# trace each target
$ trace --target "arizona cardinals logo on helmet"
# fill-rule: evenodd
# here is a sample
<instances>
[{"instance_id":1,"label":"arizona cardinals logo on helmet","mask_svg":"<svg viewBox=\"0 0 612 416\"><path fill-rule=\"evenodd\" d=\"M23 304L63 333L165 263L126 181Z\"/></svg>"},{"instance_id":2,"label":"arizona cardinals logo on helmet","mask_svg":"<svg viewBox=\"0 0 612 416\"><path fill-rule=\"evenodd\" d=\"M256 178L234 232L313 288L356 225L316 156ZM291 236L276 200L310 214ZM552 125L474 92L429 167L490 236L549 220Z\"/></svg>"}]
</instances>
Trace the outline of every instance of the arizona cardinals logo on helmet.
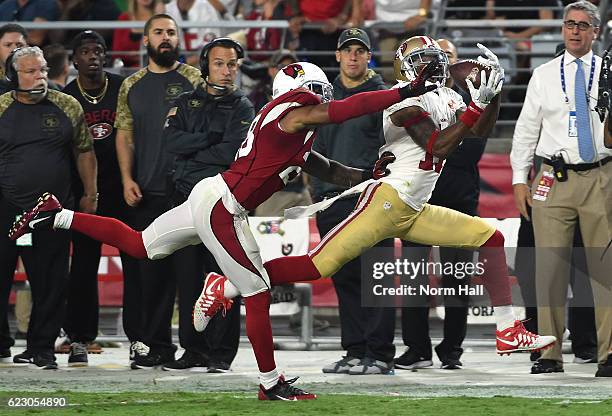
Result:
<instances>
[{"instance_id":1,"label":"arizona cardinals logo on helmet","mask_svg":"<svg viewBox=\"0 0 612 416\"><path fill-rule=\"evenodd\" d=\"M297 78L299 76L304 76L305 72L301 65L293 63L286 66L282 69L285 74L293 78Z\"/></svg>"}]
</instances>

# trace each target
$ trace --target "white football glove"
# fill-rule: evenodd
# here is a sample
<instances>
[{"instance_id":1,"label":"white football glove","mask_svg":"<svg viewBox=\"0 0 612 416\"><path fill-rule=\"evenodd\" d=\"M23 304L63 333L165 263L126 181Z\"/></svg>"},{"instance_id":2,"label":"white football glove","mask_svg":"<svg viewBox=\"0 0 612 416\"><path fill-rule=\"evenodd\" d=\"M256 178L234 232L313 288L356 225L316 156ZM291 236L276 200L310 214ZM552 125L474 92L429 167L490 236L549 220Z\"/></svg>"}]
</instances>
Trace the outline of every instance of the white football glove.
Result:
<instances>
[{"instance_id":1,"label":"white football glove","mask_svg":"<svg viewBox=\"0 0 612 416\"><path fill-rule=\"evenodd\" d=\"M482 52L486 57L478 56L477 61L485 64L490 66L494 69L501 73L502 82L505 78L505 71L501 66L498 58L493 52L483 45L477 42L477 46Z\"/></svg>"},{"instance_id":2,"label":"white football glove","mask_svg":"<svg viewBox=\"0 0 612 416\"><path fill-rule=\"evenodd\" d=\"M494 97L500 93L503 85L502 74L494 68L490 74L488 80L486 78L486 72L481 70L481 81L478 89L475 88L471 80L466 79L466 83L468 87L471 98L475 105L484 110L488 104L492 101Z\"/></svg>"}]
</instances>

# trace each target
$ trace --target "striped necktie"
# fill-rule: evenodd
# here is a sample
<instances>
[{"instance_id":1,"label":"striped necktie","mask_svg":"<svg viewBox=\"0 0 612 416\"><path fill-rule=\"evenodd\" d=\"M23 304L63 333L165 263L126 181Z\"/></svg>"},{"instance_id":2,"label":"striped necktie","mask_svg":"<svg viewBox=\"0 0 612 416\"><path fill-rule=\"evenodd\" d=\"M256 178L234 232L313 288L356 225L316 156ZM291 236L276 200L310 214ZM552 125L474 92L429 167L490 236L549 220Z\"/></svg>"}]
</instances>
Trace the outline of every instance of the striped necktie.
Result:
<instances>
[{"instance_id":1,"label":"striped necktie","mask_svg":"<svg viewBox=\"0 0 612 416\"><path fill-rule=\"evenodd\" d=\"M582 67L582 62L579 58L575 60L577 67L575 77L575 101L579 154L582 160L586 162L591 162L595 160L595 155L592 137L590 118L587 100L587 94L584 73Z\"/></svg>"}]
</instances>

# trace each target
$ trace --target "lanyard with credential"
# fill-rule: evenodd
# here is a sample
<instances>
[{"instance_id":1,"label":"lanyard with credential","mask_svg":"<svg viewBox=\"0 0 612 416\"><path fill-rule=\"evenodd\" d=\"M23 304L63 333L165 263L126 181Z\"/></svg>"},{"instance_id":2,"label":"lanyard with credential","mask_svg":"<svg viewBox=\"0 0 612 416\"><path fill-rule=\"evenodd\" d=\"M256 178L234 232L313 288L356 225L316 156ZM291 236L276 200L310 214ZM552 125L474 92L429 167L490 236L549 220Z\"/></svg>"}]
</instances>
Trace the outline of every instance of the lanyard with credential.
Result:
<instances>
[{"instance_id":1,"label":"lanyard with credential","mask_svg":"<svg viewBox=\"0 0 612 416\"><path fill-rule=\"evenodd\" d=\"M565 103L569 105L569 99L566 92L565 74L564 67L564 55L563 55L560 62L560 74L562 90L565 98ZM595 68L595 54L593 54L591 64L589 80L588 88L588 92L586 93L587 103L590 102L590 95L593 83Z\"/></svg>"}]
</instances>

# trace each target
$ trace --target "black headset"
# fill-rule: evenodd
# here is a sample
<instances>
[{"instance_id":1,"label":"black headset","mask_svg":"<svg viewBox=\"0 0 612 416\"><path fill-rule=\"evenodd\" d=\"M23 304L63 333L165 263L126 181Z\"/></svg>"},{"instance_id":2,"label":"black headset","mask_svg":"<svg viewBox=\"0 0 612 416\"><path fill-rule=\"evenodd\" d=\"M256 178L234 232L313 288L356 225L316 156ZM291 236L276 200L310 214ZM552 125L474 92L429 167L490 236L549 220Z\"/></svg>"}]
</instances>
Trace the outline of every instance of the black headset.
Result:
<instances>
[{"instance_id":1,"label":"black headset","mask_svg":"<svg viewBox=\"0 0 612 416\"><path fill-rule=\"evenodd\" d=\"M208 57L209 51L213 48L217 46L222 46L235 49L237 54L238 59L244 58L245 54L244 49L241 44L234 40L228 37L221 37L213 40L207 44L202 48L199 61L201 70L202 77L206 79L209 74L209 64Z\"/></svg>"},{"instance_id":2,"label":"black headset","mask_svg":"<svg viewBox=\"0 0 612 416\"><path fill-rule=\"evenodd\" d=\"M23 48L16 48L10 53L5 62L5 78L7 82L9 87L14 90L19 88L18 71L13 67L14 57L16 52Z\"/></svg>"},{"instance_id":3,"label":"black headset","mask_svg":"<svg viewBox=\"0 0 612 416\"><path fill-rule=\"evenodd\" d=\"M16 48L10 53L5 62L5 79L8 85L9 89L34 95L43 94L47 91L44 89L39 88L33 89L23 89L19 88L19 84L18 71L14 67L13 63L14 63L16 53L24 48Z\"/></svg>"}]
</instances>

